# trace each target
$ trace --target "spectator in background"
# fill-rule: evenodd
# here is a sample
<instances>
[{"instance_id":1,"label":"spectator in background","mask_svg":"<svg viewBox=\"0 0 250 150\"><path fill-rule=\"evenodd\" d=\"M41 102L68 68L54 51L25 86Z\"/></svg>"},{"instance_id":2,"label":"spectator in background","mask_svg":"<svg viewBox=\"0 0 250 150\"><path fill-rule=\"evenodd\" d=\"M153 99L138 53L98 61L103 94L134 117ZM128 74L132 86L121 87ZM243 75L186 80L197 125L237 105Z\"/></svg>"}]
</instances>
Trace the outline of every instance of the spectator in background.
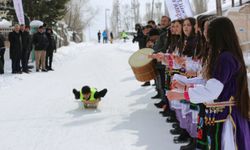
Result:
<instances>
[{"instance_id":1,"label":"spectator in background","mask_svg":"<svg viewBox=\"0 0 250 150\"><path fill-rule=\"evenodd\" d=\"M98 33L97 32L98 39L98 43L100 43L101 39L101 34L100 29Z\"/></svg>"},{"instance_id":2,"label":"spectator in background","mask_svg":"<svg viewBox=\"0 0 250 150\"><path fill-rule=\"evenodd\" d=\"M47 48L49 44L48 41L47 37L44 32L43 26L41 26L38 28L38 32L33 35L33 43L35 46L35 51L36 67L36 72L38 72L42 69L41 71L43 72L47 72L47 69L45 67L46 51ZM40 68L40 64L41 66L42 68Z\"/></svg>"},{"instance_id":3,"label":"spectator in background","mask_svg":"<svg viewBox=\"0 0 250 150\"><path fill-rule=\"evenodd\" d=\"M0 34L0 74L4 74L4 60L5 46L4 42L5 40L2 34Z\"/></svg>"},{"instance_id":4,"label":"spectator in background","mask_svg":"<svg viewBox=\"0 0 250 150\"><path fill-rule=\"evenodd\" d=\"M32 36L30 34L30 26L25 26L25 31L28 33L30 41L29 39L29 41L27 51L27 64L29 70L28 62L29 63L30 54L32 50Z\"/></svg>"},{"instance_id":5,"label":"spectator in background","mask_svg":"<svg viewBox=\"0 0 250 150\"><path fill-rule=\"evenodd\" d=\"M121 37L124 41L125 43L127 38L128 40L128 36L127 33L123 30L121 34Z\"/></svg>"},{"instance_id":6,"label":"spectator in background","mask_svg":"<svg viewBox=\"0 0 250 150\"><path fill-rule=\"evenodd\" d=\"M22 39L22 53L21 58L22 68L22 72L29 73L30 71L28 69L28 62L27 58L29 53L29 50L30 46L29 48L30 40L31 40L30 37L29 32L25 31L25 25L22 24L20 27L20 32Z\"/></svg>"},{"instance_id":7,"label":"spectator in background","mask_svg":"<svg viewBox=\"0 0 250 150\"><path fill-rule=\"evenodd\" d=\"M149 25L151 25L153 29L157 28L157 26L154 20L150 20L146 23Z\"/></svg>"},{"instance_id":8,"label":"spectator in background","mask_svg":"<svg viewBox=\"0 0 250 150\"><path fill-rule=\"evenodd\" d=\"M8 37L10 44L10 58L12 62L12 73L15 74L19 73L20 74L22 73L20 64L22 53L22 38L20 32L20 27L17 23L17 25L15 25L14 30L13 32L10 32Z\"/></svg>"},{"instance_id":9,"label":"spectator in background","mask_svg":"<svg viewBox=\"0 0 250 150\"><path fill-rule=\"evenodd\" d=\"M102 34L103 38L103 43L107 43L108 39L108 36L106 30L104 30Z\"/></svg>"},{"instance_id":10,"label":"spectator in background","mask_svg":"<svg viewBox=\"0 0 250 150\"><path fill-rule=\"evenodd\" d=\"M76 41L76 33L74 31L72 34L72 38L75 43Z\"/></svg>"},{"instance_id":11,"label":"spectator in background","mask_svg":"<svg viewBox=\"0 0 250 150\"><path fill-rule=\"evenodd\" d=\"M113 34L111 30L110 35L110 42L112 45L113 41Z\"/></svg>"},{"instance_id":12,"label":"spectator in background","mask_svg":"<svg viewBox=\"0 0 250 150\"><path fill-rule=\"evenodd\" d=\"M46 32L47 37L49 45L48 43L48 45L46 53L46 69L49 71L53 71L52 66L53 57L53 53L56 49L56 44L53 34L53 30L50 28L48 28Z\"/></svg>"},{"instance_id":13,"label":"spectator in background","mask_svg":"<svg viewBox=\"0 0 250 150\"><path fill-rule=\"evenodd\" d=\"M146 46L146 44L144 44L142 38L143 40L144 35L143 32L143 28L140 24L136 24L135 26L135 30L137 31L136 35L134 35L134 37L132 41L134 43L136 41L138 41L139 49L145 48Z\"/></svg>"}]
</instances>

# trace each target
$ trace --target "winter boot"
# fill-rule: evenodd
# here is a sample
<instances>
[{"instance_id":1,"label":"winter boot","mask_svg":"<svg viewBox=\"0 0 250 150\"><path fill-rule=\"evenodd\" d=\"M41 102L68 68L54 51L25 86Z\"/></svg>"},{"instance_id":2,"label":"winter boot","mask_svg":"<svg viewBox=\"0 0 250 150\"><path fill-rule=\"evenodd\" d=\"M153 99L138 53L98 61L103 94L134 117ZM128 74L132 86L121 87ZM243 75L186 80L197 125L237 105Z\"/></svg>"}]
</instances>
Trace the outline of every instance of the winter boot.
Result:
<instances>
[{"instance_id":1,"label":"winter boot","mask_svg":"<svg viewBox=\"0 0 250 150\"><path fill-rule=\"evenodd\" d=\"M186 143L191 141L191 137L189 135L186 130L183 130L183 131L180 136L174 138L174 143L179 144Z\"/></svg>"},{"instance_id":2,"label":"winter boot","mask_svg":"<svg viewBox=\"0 0 250 150\"><path fill-rule=\"evenodd\" d=\"M150 98L153 99L160 99L161 97L161 96L158 91L157 94L154 96Z\"/></svg>"},{"instance_id":3,"label":"winter boot","mask_svg":"<svg viewBox=\"0 0 250 150\"><path fill-rule=\"evenodd\" d=\"M172 135L178 135L182 134L183 130L184 129L178 128L174 128L176 129L171 129L170 132Z\"/></svg>"},{"instance_id":4,"label":"winter boot","mask_svg":"<svg viewBox=\"0 0 250 150\"><path fill-rule=\"evenodd\" d=\"M181 145L180 150L195 150L196 148L196 139L194 138L192 138L189 144L184 146L182 146Z\"/></svg>"},{"instance_id":5,"label":"winter boot","mask_svg":"<svg viewBox=\"0 0 250 150\"><path fill-rule=\"evenodd\" d=\"M179 124L177 123L173 123L172 126L174 128L180 128Z\"/></svg>"},{"instance_id":6,"label":"winter boot","mask_svg":"<svg viewBox=\"0 0 250 150\"><path fill-rule=\"evenodd\" d=\"M150 86L150 81L149 81L145 82L145 83L141 85L142 87L146 86Z\"/></svg>"},{"instance_id":7,"label":"winter boot","mask_svg":"<svg viewBox=\"0 0 250 150\"><path fill-rule=\"evenodd\" d=\"M162 107L166 104L162 101L161 101L158 103L153 104L158 108L164 108Z\"/></svg>"},{"instance_id":8,"label":"winter boot","mask_svg":"<svg viewBox=\"0 0 250 150\"><path fill-rule=\"evenodd\" d=\"M179 121L175 118L177 117L171 116L165 120L167 121L165 122L170 123L175 123Z\"/></svg>"}]
</instances>

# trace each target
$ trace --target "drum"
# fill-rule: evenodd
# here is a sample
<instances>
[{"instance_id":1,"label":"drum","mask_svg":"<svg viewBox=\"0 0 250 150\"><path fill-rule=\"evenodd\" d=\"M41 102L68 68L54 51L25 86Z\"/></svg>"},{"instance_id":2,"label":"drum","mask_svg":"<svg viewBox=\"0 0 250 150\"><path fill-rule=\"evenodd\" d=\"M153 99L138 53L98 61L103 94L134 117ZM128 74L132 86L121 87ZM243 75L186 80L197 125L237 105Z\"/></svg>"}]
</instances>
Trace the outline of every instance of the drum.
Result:
<instances>
[{"instance_id":1,"label":"drum","mask_svg":"<svg viewBox=\"0 0 250 150\"><path fill-rule=\"evenodd\" d=\"M140 81L144 82L149 81L155 78L156 77L156 73L154 65L153 60L152 58L148 58L148 55L153 53L153 49L148 48L144 48L137 51L132 55L131 55L129 59L129 63L134 73L137 80Z\"/></svg>"}]
</instances>

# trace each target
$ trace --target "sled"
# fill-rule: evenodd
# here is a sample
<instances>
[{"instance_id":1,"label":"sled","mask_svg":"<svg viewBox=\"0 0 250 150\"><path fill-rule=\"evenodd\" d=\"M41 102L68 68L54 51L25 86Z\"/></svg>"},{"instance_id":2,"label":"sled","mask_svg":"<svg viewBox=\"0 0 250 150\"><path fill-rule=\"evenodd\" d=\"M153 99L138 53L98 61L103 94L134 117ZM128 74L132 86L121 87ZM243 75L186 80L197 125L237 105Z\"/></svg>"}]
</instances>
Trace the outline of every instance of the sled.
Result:
<instances>
[{"instance_id":1,"label":"sled","mask_svg":"<svg viewBox=\"0 0 250 150\"><path fill-rule=\"evenodd\" d=\"M92 109L96 109L98 106L100 100L97 100L93 102L89 101L83 101L83 105L85 109L86 107L88 110L88 108Z\"/></svg>"},{"instance_id":2,"label":"sled","mask_svg":"<svg viewBox=\"0 0 250 150\"><path fill-rule=\"evenodd\" d=\"M78 103L80 108L84 108L83 107L86 109L97 109L98 105L100 101L100 99L97 99L97 100L93 102L94 101L83 101L77 100Z\"/></svg>"}]
</instances>

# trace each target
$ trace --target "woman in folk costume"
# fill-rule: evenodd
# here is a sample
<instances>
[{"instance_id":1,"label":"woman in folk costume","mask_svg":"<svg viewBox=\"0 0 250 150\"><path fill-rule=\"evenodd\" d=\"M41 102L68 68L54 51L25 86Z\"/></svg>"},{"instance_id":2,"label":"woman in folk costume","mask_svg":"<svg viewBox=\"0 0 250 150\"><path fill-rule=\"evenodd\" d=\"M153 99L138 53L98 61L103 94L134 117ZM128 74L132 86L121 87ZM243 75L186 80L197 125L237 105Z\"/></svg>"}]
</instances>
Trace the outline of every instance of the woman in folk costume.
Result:
<instances>
[{"instance_id":1,"label":"woman in folk costume","mask_svg":"<svg viewBox=\"0 0 250 150\"><path fill-rule=\"evenodd\" d=\"M250 109L250 103L248 89L247 76L245 63L243 57L242 50L241 50L236 32L232 23L227 17L218 17L210 22L207 35L208 37L208 42L211 48L206 68L205 75L207 82L204 86L198 85L188 88L184 93L180 93L172 91L168 92L167 96L169 100L179 100L184 99L189 100L193 103L204 103L206 106L204 122L208 129L201 131L207 134L206 149L219 150L219 149L226 150L250 150L250 117L249 113Z\"/></svg>"}]
</instances>

